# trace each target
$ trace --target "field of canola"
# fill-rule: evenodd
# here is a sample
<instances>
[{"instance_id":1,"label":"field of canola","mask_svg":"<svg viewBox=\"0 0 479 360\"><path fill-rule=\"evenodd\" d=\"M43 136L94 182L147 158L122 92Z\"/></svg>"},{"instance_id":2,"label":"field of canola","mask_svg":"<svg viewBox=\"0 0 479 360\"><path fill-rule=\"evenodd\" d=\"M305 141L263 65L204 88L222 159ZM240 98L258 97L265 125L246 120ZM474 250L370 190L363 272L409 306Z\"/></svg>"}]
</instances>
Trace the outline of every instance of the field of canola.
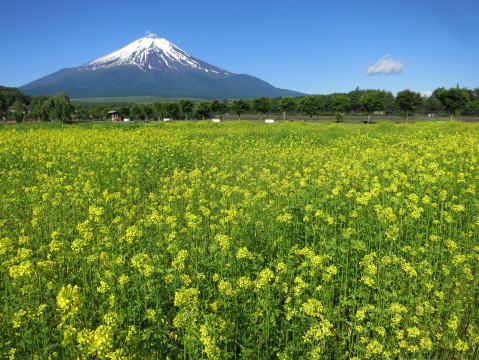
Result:
<instances>
[{"instance_id":1,"label":"field of canola","mask_svg":"<svg viewBox=\"0 0 479 360\"><path fill-rule=\"evenodd\" d=\"M0 131L0 357L7 359L287 359L479 359L479 126L459 123L359 126L317 125L302 123L268 124L234 123L210 124L180 123L176 124L113 124L4 126Z\"/></svg>"}]
</instances>

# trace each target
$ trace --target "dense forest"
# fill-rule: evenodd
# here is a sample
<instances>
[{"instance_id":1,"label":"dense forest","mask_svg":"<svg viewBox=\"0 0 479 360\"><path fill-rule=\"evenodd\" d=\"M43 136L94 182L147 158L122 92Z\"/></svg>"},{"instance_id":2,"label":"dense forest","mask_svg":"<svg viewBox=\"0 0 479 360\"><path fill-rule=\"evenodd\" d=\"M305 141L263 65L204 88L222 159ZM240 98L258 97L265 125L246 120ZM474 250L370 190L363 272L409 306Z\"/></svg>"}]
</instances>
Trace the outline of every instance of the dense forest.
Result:
<instances>
[{"instance_id":1,"label":"dense forest","mask_svg":"<svg viewBox=\"0 0 479 360\"><path fill-rule=\"evenodd\" d=\"M69 122L75 120L96 120L107 119L108 111L115 110L131 120L153 120L174 119L178 120L205 119L211 117L221 117L227 114L235 114L240 120L243 115L259 115L260 119L264 116L276 116L280 119L293 115L304 115L311 119L315 116L335 116L340 122L344 115L368 115L368 121L372 114L387 115L401 115L407 119L413 115L447 116L451 119L455 116L468 116L477 117L479 113L479 88L472 90L458 87L449 89L438 88L429 96L422 96L418 93L408 90L401 91L395 97L392 93L383 90L361 89L357 88L347 93L336 93L325 95L312 95L294 98L290 97L275 98L273 99L262 97L251 100L201 100L181 99L177 101L159 101L148 104L117 104L113 103L98 105L88 104L74 105L67 94L61 93L54 96L41 95L34 97L23 94L16 88L0 86L0 116L4 121L15 120L19 122L28 120Z\"/></svg>"}]
</instances>

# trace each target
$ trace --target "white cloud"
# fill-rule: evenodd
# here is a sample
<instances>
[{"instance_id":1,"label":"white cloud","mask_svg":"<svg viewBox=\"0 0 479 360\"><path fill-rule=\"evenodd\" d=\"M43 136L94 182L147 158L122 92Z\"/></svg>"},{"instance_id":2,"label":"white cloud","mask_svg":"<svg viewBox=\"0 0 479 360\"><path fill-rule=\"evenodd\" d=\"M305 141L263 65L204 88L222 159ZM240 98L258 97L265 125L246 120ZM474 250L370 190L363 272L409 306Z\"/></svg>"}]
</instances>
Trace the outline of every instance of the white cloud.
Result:
<instances>
[{"instance_id":1,"label":"white cloud","mask_svg":"<svg viewBox=\"0 0 479 360\"><path fill-rule=\"evenodd\" d=\"M153 33L149 30L146 31L147 36L145 37L149 37L153 38L157 37L157 34Z\"/></svg>"},{"instance_id":2,"label":"white cloud","mask_svg":"<svg viewBox=\"0 0 479 360\"><path fill-rule=\"evenodd\" d=\"M433 93L432 91L422 91L421 93L420 91L420 95L423 97L428 97L426 98L430 97Z\"/></svg>"},{"instance_id":3,"label":"white cloud","mask_svg":"<svg viewBox=\"0 0 479 360\"><path fill-rule=\"evenodd\" d=\"M398 74L402 72L404 65L400 60L396 60L392 59L390 55L384 55L377 63L369 67L366 71L366 75L384 74L387 75L394 74Z\"/></svg>"}]
</instances>

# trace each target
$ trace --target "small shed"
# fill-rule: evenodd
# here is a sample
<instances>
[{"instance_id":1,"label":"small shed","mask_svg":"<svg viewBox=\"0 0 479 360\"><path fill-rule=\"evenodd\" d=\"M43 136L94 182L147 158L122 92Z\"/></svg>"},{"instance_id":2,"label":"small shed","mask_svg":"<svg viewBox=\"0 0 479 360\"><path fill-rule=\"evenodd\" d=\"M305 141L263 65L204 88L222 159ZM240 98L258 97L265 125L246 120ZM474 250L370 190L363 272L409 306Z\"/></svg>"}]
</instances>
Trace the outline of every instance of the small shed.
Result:
<instances>
[{"instance_id":1,"label":"small shed","mask_svg":"<svg viewBox=\"0 0 479 360\"><path fill-rule=\"evenodd\" d=\"M111 121L123 121L123 116L117 111L110 111L109 110L108 115L111 119Z\"/></svg>"}]
</instances>

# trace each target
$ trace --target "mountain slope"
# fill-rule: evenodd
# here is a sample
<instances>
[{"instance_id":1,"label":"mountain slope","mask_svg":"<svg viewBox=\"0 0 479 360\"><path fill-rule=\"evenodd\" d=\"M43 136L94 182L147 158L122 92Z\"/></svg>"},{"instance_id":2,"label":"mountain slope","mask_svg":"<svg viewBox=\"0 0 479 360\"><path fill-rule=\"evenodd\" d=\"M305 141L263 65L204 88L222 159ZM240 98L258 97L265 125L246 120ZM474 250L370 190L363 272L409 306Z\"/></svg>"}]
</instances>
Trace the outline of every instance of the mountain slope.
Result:
<instances>
[{"instance_id":1,"label":"mountain slope","mask_svg":"<svg viewBox=\"0 0 479 360\"><path fill-rule=\"evenodd\" d=\"M119 50L78 67L63 69L20 87L21 91L32 96L42 94L51 95L61 92L65 92L74 98L87 97L120 96L135 96L146 95L167 97L228 98L247 98L289 96L299 96L304 94L289 90L279 89L253 76L232 73L207 63L190 55L165 39L159 38L145 37L137 40Z\"/></svg>"}]
</instances>

